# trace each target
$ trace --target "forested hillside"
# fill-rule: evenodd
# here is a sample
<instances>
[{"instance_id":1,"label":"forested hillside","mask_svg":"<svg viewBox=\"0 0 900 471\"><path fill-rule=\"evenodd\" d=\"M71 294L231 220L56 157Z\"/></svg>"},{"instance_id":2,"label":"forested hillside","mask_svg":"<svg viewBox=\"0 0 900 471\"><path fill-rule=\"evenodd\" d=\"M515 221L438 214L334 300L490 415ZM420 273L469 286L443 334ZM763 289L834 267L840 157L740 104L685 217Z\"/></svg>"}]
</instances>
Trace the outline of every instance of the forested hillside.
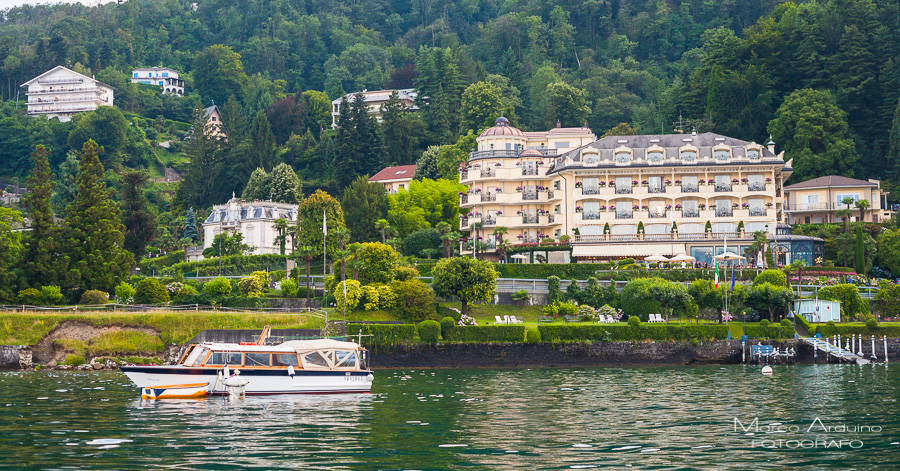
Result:
<instances>
[{"instance_id":1,"label":"forested hillside","mask_svg":"<svg viewBox=\"0 0 900 471\"><path fill-rule=\"evenodd\" d=\"M796 180L828 174L894 179L900 154L900 119L896 118L900 88L900 1L842 0L797 3L776 1L556 0L533 1L275 0L202 0L195 4L185 0L135 0L89 8L79 4L15 8L0 14L0 97L6 100L0 121L0 174L25 176L31 168L28 155L38 142L48 145L55 173L70 149L80 149L84 119L64 124L23 119L13 105L21 83L60 63L116 86L116 104L133 124L132 114L142 116L144 136L131 133L103 163L111 168L168 166L154 138L179 136L172 124L190 122L196 105L221 104L231 138L211 159L212 167L194 177L211 179L208 192L184 192L183 205L206 206L242 189L256 166L270 170L281 161L291 164L305 182L304 193L320 186L336 194L356 177L390 164L413 164L430 145L456 145L431 152L445 169L472 147L470 135L501 113L526 130L586 123L599 135L622 122L643 133L672 132L680 116L695 128L764 143L772 133L778 147L795 159ZM330 131L330 100L355 90L417 87L425 98L418 113L393 112L382 126L347 109L343 131ZM168 66L182 71L189 93L185 98L163 97L155 90L130 84L127 79L134 66Z\"/></svg>"}]
</instances>

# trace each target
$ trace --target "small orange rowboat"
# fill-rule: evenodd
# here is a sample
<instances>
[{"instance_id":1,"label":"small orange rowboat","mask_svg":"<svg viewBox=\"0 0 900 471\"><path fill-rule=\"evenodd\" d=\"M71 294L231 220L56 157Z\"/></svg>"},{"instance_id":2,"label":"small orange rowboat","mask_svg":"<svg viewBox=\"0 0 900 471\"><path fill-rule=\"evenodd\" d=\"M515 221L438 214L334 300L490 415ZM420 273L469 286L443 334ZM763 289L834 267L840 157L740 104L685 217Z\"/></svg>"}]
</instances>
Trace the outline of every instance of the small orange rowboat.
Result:
<instances>
[{"instance_id":1,"label":"small orange rowboat","mask_svg":"<svg viewBox=\"0 0 900 471\"><path fill-rule=\"evenodd\" d=\"M141 399L193 399L206 397L208 393L208 383L195 383L191 384L182 384L147 387L142 388Z\"/></svg>"}]
</instances>

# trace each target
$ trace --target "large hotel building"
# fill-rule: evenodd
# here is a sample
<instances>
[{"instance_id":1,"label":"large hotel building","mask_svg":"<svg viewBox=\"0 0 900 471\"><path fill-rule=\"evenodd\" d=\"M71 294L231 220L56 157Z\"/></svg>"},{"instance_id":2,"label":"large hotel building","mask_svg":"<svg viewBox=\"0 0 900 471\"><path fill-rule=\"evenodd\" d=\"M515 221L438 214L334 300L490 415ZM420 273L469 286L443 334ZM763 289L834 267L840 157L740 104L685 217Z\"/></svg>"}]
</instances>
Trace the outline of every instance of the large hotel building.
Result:
<instances>
[{"instance_id":1,"label":"large hotel building","mask_svg":"<svg viewBox=\"0 0 900 471\"><path fill-rule=\"evenodd\" d=\"M461 230L481 237L494 250L497 240L490 234L495 227L506 227L505 240L515 243L538 243L547 238L555 240L569 234L572 245L571 256L583 262L631 257L641 258L657 253L667 256L687 253L704 263L725 250L740 253L752 243L755 231L766 231L770 238L788 249L783 261L801 258L813 264L822 244L801 236L792 236L783 222L782 187L792 170L782 154L774 154L774 144L762 145L712 133L658 135L610 136L599 139L587 128L556 128L546 132L521 132L502 118L477 138L477 147L460 171L460 182L469 187L459 200L464 213L460 222Z\"/></svg>"}]
</instances>

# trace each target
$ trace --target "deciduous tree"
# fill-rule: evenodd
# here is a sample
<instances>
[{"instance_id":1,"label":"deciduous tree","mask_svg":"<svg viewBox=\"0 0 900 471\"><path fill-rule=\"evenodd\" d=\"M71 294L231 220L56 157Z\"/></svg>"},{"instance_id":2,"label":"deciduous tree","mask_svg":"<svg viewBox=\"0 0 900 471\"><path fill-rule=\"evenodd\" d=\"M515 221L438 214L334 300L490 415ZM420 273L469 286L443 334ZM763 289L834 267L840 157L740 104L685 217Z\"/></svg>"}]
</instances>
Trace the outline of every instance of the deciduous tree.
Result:
<instances>
[{"instance_id":1,"label":"deciduous tree","mask_svg":"<svg viewBox=\"0 0 900 471\"><path fill-rule=\"evenodd\" d=\"M496 290L496 281L498 274L491 263L483 260L477 260L466 257L441 259L432 270L433 282L432 286L436 294L447 297L454 296L460 300L462 314L467 315L469 302L487 302L491 300Z\"/></svg>"}]
</instances>

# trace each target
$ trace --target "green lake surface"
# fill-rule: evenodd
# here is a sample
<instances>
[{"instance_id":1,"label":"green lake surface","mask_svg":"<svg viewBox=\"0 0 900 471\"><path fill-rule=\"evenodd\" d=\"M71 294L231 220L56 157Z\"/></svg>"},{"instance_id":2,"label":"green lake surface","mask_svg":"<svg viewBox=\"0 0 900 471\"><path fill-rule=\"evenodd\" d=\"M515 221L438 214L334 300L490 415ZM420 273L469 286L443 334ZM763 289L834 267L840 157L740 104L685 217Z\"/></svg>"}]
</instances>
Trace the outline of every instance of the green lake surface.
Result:
<instances>
[{"instance_id":1,"label":"green lake surface","mask_svg":"<svg viewBox=\"0 0 900 471\"><path fill-rule=\"evenodd\" d=\"M672 469L841 469L845 470L900 469L900 365L849 366L821 365L776 366L774 376L761 376L759 367L728 365L672 367L548 369L378 370L371 395L263 396L230 401L226 399L141 401L138 390L120 372L0 372L0 469L70 470L169 469L183 470L296 469Z\"/></svg>"}]
</instances>

